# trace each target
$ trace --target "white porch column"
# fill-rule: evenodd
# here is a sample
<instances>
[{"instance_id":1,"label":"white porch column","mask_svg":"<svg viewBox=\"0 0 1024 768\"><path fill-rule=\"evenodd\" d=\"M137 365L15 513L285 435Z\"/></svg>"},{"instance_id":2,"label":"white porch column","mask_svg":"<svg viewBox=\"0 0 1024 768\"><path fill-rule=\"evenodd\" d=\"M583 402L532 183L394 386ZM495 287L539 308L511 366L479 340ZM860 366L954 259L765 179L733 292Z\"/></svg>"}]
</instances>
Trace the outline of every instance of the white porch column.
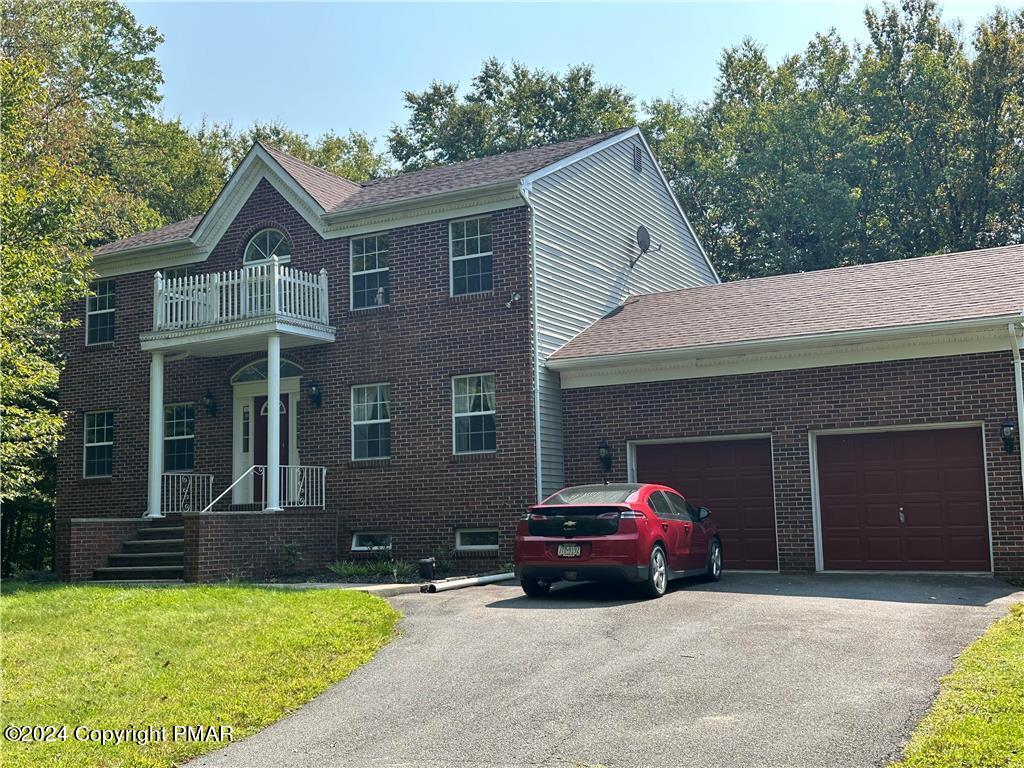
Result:
<instances>
[{"instance_id":1,"label":"white porch column","mask_svg":"<svg viewBox=\"0 0 1024 768\"><path fill-rule=\"evenodd\" d=\"M163 469L164 422L163 401L164 356L162 352L152 352L151 357L149 413L149 437L148 500L146 517L157 518L164 516L161 507L161 485Z\"/></svg>"},{"instance_id":2,"label":"white porch column","mask_svg":"<svg viewBox=\"0 0 1024 768\"><path fill-rule=\"evenodd\" d=\"M267 369L267 460L268 464L266 482L267 493L266 504L268 511L281 511L279 492L280 482L280 407L281 400L280 387L280 338L278 334L270 334L268 338Z\"/></svg>"}]
</instances>

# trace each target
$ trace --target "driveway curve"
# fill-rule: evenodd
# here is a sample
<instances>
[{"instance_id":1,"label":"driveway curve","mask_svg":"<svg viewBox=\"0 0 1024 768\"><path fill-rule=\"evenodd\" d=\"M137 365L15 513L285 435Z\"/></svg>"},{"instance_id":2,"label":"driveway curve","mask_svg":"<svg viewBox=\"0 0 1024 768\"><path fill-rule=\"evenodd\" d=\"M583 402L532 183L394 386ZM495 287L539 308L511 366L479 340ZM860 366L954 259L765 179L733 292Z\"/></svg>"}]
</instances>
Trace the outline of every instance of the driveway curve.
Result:
<instances>
[{"instance_id":1,"label":"driveway curve","mask_svg":"<svg viewBox=\"0 0 1024 768\"><path fill-rule=\"evenodd\" d=\"M682 581L660 600L638 601L626 590L590 584L562 585L545 600L528 600L513 582L431 595L404 595L391 600L405 615L400 636L364 667L293 714L256 735L188 764L192 766L284 767L443 766L483 767L544 766L793 766L850 768L883 765L893 758L938 691L938 678L950 670L958 652L1024 595L991 578L959 576L791 575L727 573L717 585Z\"/></svg>"}]
</instances>

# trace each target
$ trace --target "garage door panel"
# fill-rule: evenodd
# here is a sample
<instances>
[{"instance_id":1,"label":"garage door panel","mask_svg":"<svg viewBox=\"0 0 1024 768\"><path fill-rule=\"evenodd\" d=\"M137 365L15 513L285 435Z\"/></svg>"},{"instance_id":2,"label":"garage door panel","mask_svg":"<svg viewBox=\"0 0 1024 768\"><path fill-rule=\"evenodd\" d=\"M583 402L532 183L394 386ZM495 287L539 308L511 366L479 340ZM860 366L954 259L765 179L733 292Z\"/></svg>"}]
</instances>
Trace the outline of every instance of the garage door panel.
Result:
<instances>
[{"instance_id":1,"label":"garage door panel","mask_svg":"<svg viewBox=\"0 0 1024 768\"><path fill-rule=\"evenodd\" d=\"M820 436L816 439L824 565L826 569L933 570L989 570L989 552L983 450L980 430L969 428Z\"/></svg>"},{"instance_id":2,"label":"garage door panel","mask_svg":"<svg viewBox=\"0 0 1024 768\"><path fill-rule=\"evenodd\" d=\"M723 564L729 569L777 569L777 554L770 440L752 440L730 440L637 445L635 450L636 474L638 482L657 482L676 488L694 505L709 507L723 542Z\"/></svg>"}]
</instances>

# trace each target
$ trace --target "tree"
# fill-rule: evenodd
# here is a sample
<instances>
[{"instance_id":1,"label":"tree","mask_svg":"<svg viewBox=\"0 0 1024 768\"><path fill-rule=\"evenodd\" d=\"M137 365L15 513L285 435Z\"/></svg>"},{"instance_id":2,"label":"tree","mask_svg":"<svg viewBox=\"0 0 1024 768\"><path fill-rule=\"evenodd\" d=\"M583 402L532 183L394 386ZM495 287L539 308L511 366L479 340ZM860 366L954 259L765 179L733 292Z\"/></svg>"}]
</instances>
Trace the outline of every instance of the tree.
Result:
<instances>
[{"instance_id":1,"label":"tree","mask_svg":"<svg viewBox=\"0 0 1024 768\"><path fill-rule=\"evenodd\" d=\"M265 142L301 160L353 181L360 182L387 175L391 172L385 155L376 151L374 141L361 132L352 131L343 136L329 131L314 141L308 135L293 131L278 122L258 123L238 132L229 125L220 124L204 125L196 132L197 141L204 150L218 156L222 166L228 173L238 165L256 141Z\"/></svg>"},{"instance_id":2,"label":"tree","mask_svg":"<svg viewBox=\"0 0 1024 768\"><path fill-rule=\"evenodd\" d=\"M424 168L566 140L636 124L634 97L617 86L598 85L592 66L582 65L572 67L563 75L514 63L508 68L494 59L488 59L475 77L471 91L460 100L457 84L436 82L422 92L405 92L405 102L411 114L405 126L392 128L388 139L391 152L405 170Z\"/></svg>"},{"instance_id":3,"label":"tree","mask_svg":"<svg viewBox=\"0 0 1024 768\"><path fill-rule=\"evenodd\" d=\"M889 5L865 13L870 42L862 49L846 44L834 33L816 36L804 52L772 66L752 40L723 53L715 95L706 103L691 106L675 100L656 100L647 106L650 116L643 126L710 255L724 278L737 278L838 266L1021 241L1024 237L1022 212L1024 55L1024 15L997 11L980 23L974 37L974 56L969 56L956 28L943 24L932 0L907 0L900 9Z\"/></svg>"}]
</instances>

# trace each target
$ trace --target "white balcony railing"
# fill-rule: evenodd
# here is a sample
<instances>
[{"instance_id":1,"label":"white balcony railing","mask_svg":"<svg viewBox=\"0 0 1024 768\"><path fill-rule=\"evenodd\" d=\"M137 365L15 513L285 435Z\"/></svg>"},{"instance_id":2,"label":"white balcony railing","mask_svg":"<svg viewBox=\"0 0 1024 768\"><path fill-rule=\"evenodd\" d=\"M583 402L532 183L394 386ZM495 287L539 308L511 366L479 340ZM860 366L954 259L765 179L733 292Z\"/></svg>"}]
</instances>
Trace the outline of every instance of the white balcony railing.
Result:
<instances>
[{"instance_id":1,"label":"white balcony railing","mask_svg":"<svg viewBox=\"0 0 1024 768\"><path fill-rule=\"evenodd\" d=\"M197 512L203 510L212 502L213 494L213 482L214 478L212 474L178 473L164 473L162 477L161 492L161 510L165 513Z\"/></svg>"},{"instance_id":2,"label":"white balcony railing","mask_svg":"<svg viewBox=\"0 0 1024 768\"><path fill-rule=\"evenodd\" d=\"M220 272L166 279L158 272L154 281L153 331L200 329L246 319L261 318L291 319L328 325L328 293L326 269L314 274L278 264L276 259L269 263Z\"/></svg>"}]
</instances>

